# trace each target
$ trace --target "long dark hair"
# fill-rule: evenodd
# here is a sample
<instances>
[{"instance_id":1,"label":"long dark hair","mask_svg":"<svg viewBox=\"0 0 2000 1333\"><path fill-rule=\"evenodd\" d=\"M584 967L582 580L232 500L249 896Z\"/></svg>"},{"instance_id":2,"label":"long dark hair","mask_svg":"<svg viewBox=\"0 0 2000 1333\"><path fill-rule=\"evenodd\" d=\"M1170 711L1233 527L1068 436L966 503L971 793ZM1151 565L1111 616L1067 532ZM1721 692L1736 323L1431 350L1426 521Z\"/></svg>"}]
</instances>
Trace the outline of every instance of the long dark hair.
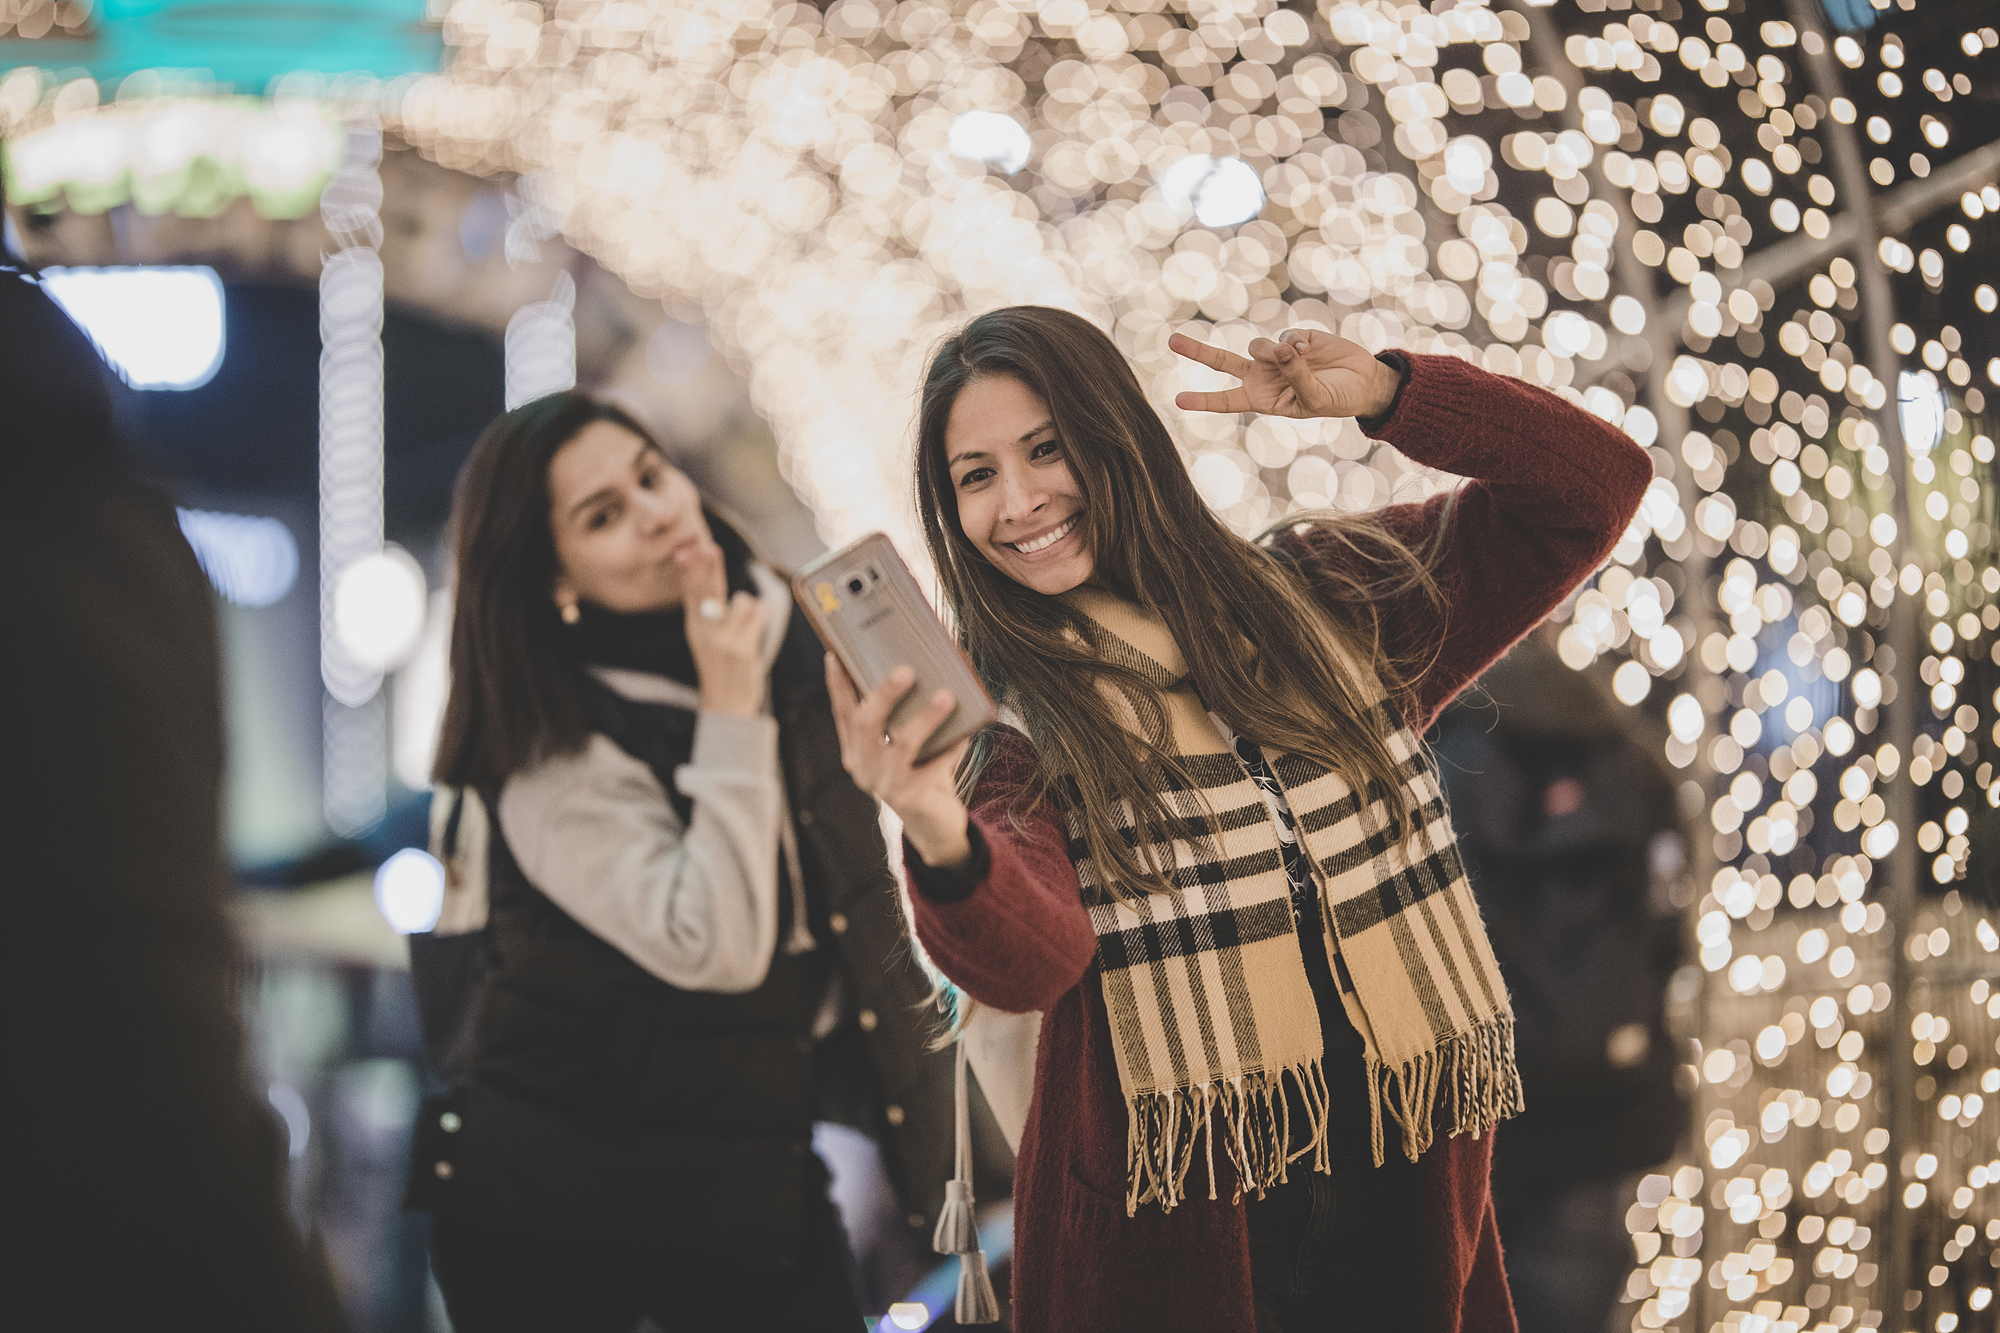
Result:
<instances>
[{"instance_id":1,"label":"long dark hair","mask_svg":"<svg viewBox=\"0 0 2000 1333\"><path fill-rule=\"evenodd\" d=\"M559 567L550 524L549 466L556 453L589 424L609 421L659 449L651 433L623 409L576 390L537 399L493 420L477 440L461 474L454 501L455 589L450 661L451 685L432 774L436 781L455 786L490 786L546 757L578 749L589 736L584 667L570 647L552 594ZM747 562L751 553L736 529L704 503L711 532L732 567Z\"/></svg>"},{"instance_id":2,"label":"long dark hair","mask_svg":"<svg viewBox=\"0 0 2000 1333\"><path fill-rule=\"evenodd\" d=\"M1388 660L1373 607L1383 598L1416 588L1436 598L1430 555L1414 552L1371 515L1313 515L1365 555L1360 573L1333 591L1346 616L1328 616L1305 579L1265 541L1255 544L1233 533L1202 501L1163 421L1150 406L1126 358L1103 332L1071 312L1024 305L983 314L937 349L923 386L919 418L917 498L923 529L960 641L993 694L1019 710L1042 757L1042 777L1022 802L1032 806L1059 781L1074 782L1091 854L1115 890L1126 895L1167 889L1173 868L1151 855L1187 823L1170 817L1160 789L1196 787L1171 753L1148 737L1166 738L1165 711L1145 678L1092 652L1093 625L1066 601L1022 587L992 565L962 531L943 438L953 403L966 384L989 376L1012 376L1047 403L1073 479L1084 498L1096 577L1111 591L1159 614L1183 651L1197 695L1240 734L1278 750L1315 759L1384 801L1394 832L1411 829L1405 785L1367 703L1383 690L1407 717L1413 664ZM1113 684L1132 703L1147 737L1133 736L1117 718L1102 691L1078 685ZM1143 852L1120 833L1115 813L1129 801ZM1340 665L1342 657L1378 681L1357 680ZM977 746L961 781L968 785L982 757Z\"/></svg>"}]
</instances>

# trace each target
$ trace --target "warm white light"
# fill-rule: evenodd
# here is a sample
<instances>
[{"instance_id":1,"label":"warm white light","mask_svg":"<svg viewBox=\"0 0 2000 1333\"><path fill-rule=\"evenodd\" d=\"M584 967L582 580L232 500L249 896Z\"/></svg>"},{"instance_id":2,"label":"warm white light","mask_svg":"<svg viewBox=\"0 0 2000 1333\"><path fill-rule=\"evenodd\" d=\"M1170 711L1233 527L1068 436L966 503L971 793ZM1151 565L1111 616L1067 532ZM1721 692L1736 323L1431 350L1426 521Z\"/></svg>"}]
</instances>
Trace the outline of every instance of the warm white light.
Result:
<instances>
[{"instance_id":1,"label":"warm white light","mask_svg":"<svg viewBox=\"0 0 2000 1333\"><path fill-rule=\"evenodd\" d=\"M1642 701L1650 691L1651 677L1644 666L1636 661L1627 661L1619 667L1613 676L1612 688L1615 695L1620 701L1628 705L1635 705Z\"/></svg>"},{"instance_id":2,"label":"warm white light","mask_svg":"<svg viewBox=\"0 0 2000 1333\"><path fill-rule=\"evenodd\" d=\"M1643 331L1646 321L1645 306L1633 296L1622 295L1613 299L1610 308L1610 317L1613 324L1620 332L1630 335Z\"/></svg>"},{"instance_id":3,"label":"warm white light","mask_svg":"<svg viewBox=\"0 0 2000 1333\"><path fill-rule=\"evenodd\" d=\"M374 883L375 898L381 914L395 930L405 935L427 932L435 926L442 908L446 878L443 866L425 851L406 847L388 858L377 871Z\"/></svg>"},{"instance_id":4,"label":"warm white light","mask_svg":"<svg viewBox=\"0 0 2000 1333\"><path fill-rule=\"evenodd\" d=\"M897 1329L908 1330L922 1329L931 1317L928 1307L921 1302L913 1301L897 1302L890 1306L887 1312L887 1321Z\"/></svg>"},{"instance_id":5,"label":"warm white light","mask_svg":"<svg viewBox=\"0 0 2000 1333\"><path fill-rule=\"evenodd\" d=\"M1176 161L1159 180L1160 193L1174 203L1192 207L1196 220L1205 227L1220 228L1241 224L1259 215L1266 199L1256 171L1240 159L1192 155Z\"/></svg>"},{"instance_id":6,"label":"warm white light","mask_svg":"<svg viewBox=\"0 0 2000 1333\"><path fill-rule=\"evenodd\" d=\"M1578 357L1590 346L1592 326L1585 317L1574 311L1560 311L1550 315L1543 326L1543 341L1549 350L1563 356Z\"/></svg>"},{"instance_id":7,"label":"warm white light","mask_svg":"<svg viewBox=\"0 0 2000 1333\"><path fill-rule=\"evenodd\" d=\"M1444 155L1447 178L1452 185L1469 194L1481 190L1492 159L1492 149L1482 140L1474 136L1462 136L1448 143Z\"/></svg>"},{"instance_id":8,"label":"warm white light","mask_svg":"<svg viewBox=\"0 0 2000 1333\"><path fill-rule=\"evenodd\" d=\"M1914 456L1926 455L1936 446L1943 434L1944 418L1949 406L1932 374L1926 370L1910 371L1899 372L1898 383L1899 418L1907 450Z\"/></svg>"},{"instance_id":9,"label":"warm white light","mask_svg":"<svg viewBox=\"0 0 2000 1333\"><path fill-rule=\"evenodd\" d=\"M992 111L971 111L958 116L953 122L948 135L948 150L955 156L996 166L1009 175L1017 174L1028 161L1032 145L1027 131L1012 117Z\"/></svg>"},{"instance_id":10,"label":"warm white light","mask_svg":"<svg viewBox=\"0 0 2000 1333\"><path fill-rule=\"evenodd\" d=\"M283 597L294 585L299 565L296 541L283 523L273 518L181 509L177 511L181 530L216 591L231 603L251 607L266 607Z\"/></svg>"},{"instance_id":11,"label":"warm white light","mask_svg":"<svg viewBox=\"0 0 2000 1333\"><path fill-rule=\"evenodd\" d=\"M1701 735L1705 724L1705 713L1699 701L1689 694L1682 694L1674 699L1668 710L1669 727L1674 737L1683 743L1691 743Z\"/></svg>"},{"instance_id":12,"label":"warm white light","mask_svg":"<svg viewBox=\"0 0 2000 1333\"><path fill-rule=\"evenodd\" d=\"M200 266L178 267L52 268L41 271L45 288L85 330L124 379L135 388L186 390L206 384L220 366L224 350L225 328L222 285L214 270Z\"/></svg>"},{"instance_id":13,"label":"warm white light","mask_svg":"<svg viewBox=\"0 0 2000 1333\"><path fill-rule=\"evenodd\" d=\"M340 644L360 665L375 672L390 669L406 661L417 645L424 625L427 602L424 576L416 561L400 547L391 546L356 560L340 572L333 593L333 622Z\"/></svg>"},{"instance_id":14,"label":"warm white light","mask_svg":"<svg viewBox=\"0 0 2000 1333\"><path fill-rule=\"evenodd\" d=\"M565 272L558 275L552 298L523 306L509 319L504 340L505 408L510 411L543 396L574 388L576 381L576 337L572 311L575 291L574 280Z\"/></svg>"}]
</instances>

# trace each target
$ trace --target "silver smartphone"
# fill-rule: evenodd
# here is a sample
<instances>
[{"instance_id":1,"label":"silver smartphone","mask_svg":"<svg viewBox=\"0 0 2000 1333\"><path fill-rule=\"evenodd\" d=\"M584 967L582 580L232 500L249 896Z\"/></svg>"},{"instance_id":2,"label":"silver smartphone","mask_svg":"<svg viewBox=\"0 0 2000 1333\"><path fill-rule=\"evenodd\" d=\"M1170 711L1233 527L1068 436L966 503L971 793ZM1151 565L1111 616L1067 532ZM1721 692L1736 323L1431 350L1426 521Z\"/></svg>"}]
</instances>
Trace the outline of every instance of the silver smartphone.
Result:
<instances>
[{"instance_id":1,"label":"silver smartphone","mask_svg":"<svg viewBox=\"0 0 2000 1333\"><path fill-rule=\"evenodd\" d=\"M898 665L911 667L916 681L891 712L889 726L898 726L923 708L939 688L951 691L956 707L921 748L918 762L927 761L993 721L997 713L982 684L946 628L939 621L889 537L877 531L815 560L793 576L794 597L823 641L862 690L876 689Z\"/></svg>"}]
</instances>

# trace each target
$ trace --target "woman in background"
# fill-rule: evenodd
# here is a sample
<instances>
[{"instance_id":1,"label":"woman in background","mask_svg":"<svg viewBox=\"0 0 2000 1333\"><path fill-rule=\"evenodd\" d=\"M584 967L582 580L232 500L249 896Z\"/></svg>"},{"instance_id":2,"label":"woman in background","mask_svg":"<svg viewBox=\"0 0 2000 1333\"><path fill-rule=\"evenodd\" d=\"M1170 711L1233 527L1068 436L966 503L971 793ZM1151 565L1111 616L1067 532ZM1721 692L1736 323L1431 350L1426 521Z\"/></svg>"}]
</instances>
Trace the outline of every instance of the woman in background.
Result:
<instances>
[{"instance_id":1,"label":"woman in background","mask_svg":"<svg viewBox=\"0 0 2000 1333\"><path fill-rule=\"evenodd\" d=\"M922 392L916 481L926 538L962 643L993 695L1019 719L950 754L916 767L916 750L951 707L942 697L884 742L884 723L907 675L861 697L828 658L848 771L903 818L918 934L940 970L982 1005L1043 1013L1034 1095L1016 1166L1015 1328L1021 1333L1513 1330L1488 1184L1491 1127L1519 1106L1509 1006L1456 853L1434 772L1416 739L1441 707L1590 573L1626 527L1651 474L1645 453L1614 429L1554 396L1444 356L1380 355L1320 331L1253 342L1247 359L1177 335L1174 350L1243 381L1229 392L1181 394L1184 409L1353 418L1419 462L1474 479L1460 491L1363 515L1305 516L1255 544L1236 536L1204 505L1172 440L1116 345L1079 316L1020 306L980 316L936 353Z\"/></svg>"},{"instance_id":2,"label":"woman in background","mask_svg":"<svg viewBox=\"0 0 2000 1333\"><path fill-rule=\"evenodd\" d=\"M890 1172L916 1213L938 1202L951 1134L944 1115L904 1115L941 1104L947 1065L925 1053L920 1011L929 986L908 955L873 803L842 774L814 634L791 610L787 589L625 412L572 391L543 398L495 420L475 446L457 496L452 686L435 770L439 783L472 792L489 813L490 961L450 1096L427 1105L412 1170L413 1203L433 1212L433 1265L459 1333L499 1330L628 1330L644 1316L663 1328L860 1329L842 1233L810 1137L835 1100L885 1143Z\"/></svg>"}]
</instances>

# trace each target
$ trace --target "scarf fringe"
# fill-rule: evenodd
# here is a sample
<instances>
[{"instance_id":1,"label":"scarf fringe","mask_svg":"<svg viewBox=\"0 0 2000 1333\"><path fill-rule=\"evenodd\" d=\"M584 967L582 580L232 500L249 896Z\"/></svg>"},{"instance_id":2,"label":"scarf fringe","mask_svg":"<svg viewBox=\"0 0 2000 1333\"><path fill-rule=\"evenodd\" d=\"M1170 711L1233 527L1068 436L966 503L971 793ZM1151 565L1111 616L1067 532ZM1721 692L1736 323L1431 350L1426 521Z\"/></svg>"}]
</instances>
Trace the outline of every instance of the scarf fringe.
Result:
<instances>
[{"instance_id":1,"label":"scarf fringe","mask_svg":"<svg viewBox=\"0 0 2000 1333\"><path fill-rule=\"evenodd\" d=\"M1328 1092L1320 1059L1273 1071L1257 1071L1134 1097L1128 1101L1127 1214L1131 1217L1142 1203L1158 1202L1166 1212L1187 1198L1187 1179L1193 1165L1197 1140L1205 1139L1209 1199L1217 1198L1213 1152L1219 1139L1238 1180L1232 1201L1240 1202L1246 1190L1261 1197L1266 1190L1287 1180L1288 1164L1310 1154L1312 1170L1328 1172ZM1296 1085L1310 1122L1305 1143L1291 1149L1290 1103L1283 1086L1288 1075Z\"/></svg>"},{"instance_id":2,"label":"scarf fringe","mask_svg":"<svg viewBox=\"0 0 2000 1333\"><path fill-rule=\"evenodd\" d=\"M1469 1133L1476 1137L1525 1108L1516 1062L1514 1020L1498 1016L1398 1067L1370 1056L1368 1072L1373 1163L1379 1167L1385 1160L1385 1114L1397 1124L1406 1158L1413 1163L1431 1146L1439 1105L1449 1101L1449 1135Z\"/></svg>"}]
</instances>

